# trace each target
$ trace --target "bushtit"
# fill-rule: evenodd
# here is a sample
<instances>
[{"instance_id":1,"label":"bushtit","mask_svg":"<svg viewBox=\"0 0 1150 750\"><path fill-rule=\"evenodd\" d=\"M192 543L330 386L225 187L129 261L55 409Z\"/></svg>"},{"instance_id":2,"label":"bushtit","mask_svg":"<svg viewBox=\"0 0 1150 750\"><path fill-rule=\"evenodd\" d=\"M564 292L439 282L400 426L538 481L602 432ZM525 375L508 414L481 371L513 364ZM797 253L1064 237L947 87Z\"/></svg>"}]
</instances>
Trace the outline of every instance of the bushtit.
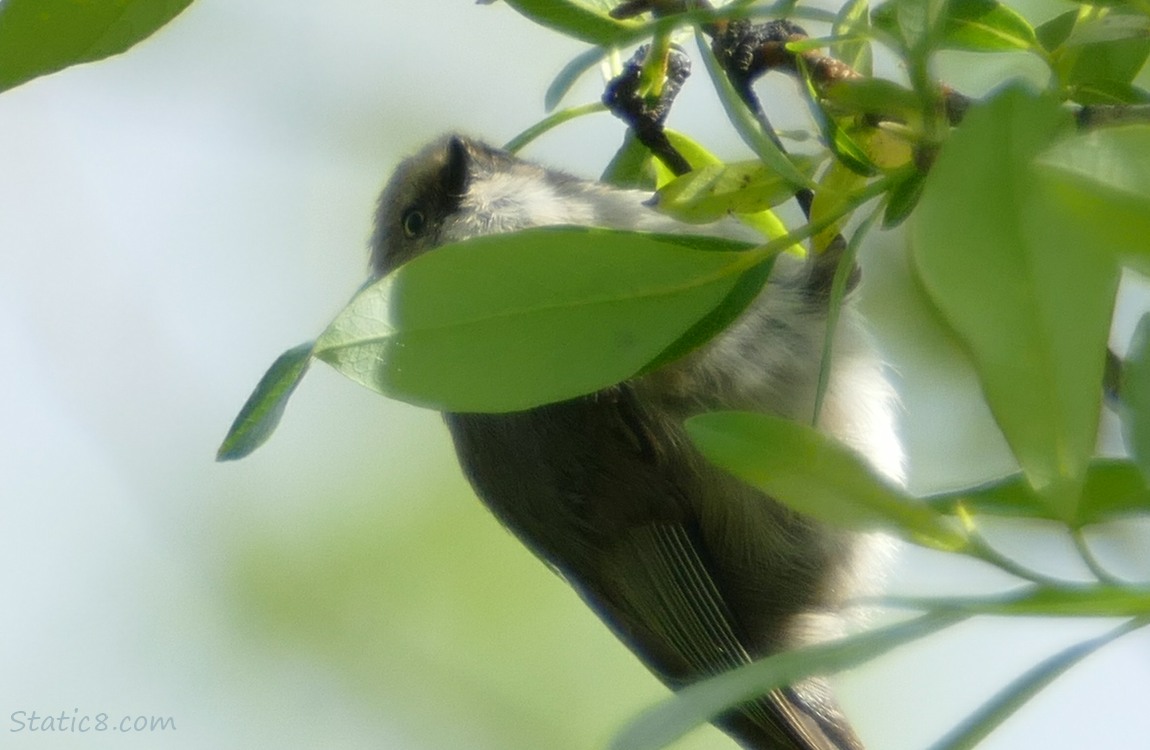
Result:
<instances>
[{"instance_id":1,"label":"bushtit","mask_svg":"<svg viewBox=\"0 0 1150 750\"><path fill-rule=\"evenodd\" d=\"M615 633L670 687L676 688L775 652L831 638L843 631L842 603L873 585L886 544L880 537L834 530L795 513L708 463L687 439L682 422L693 414L720 409L749 410L809 421L813 410L825 331L827 296L803 260L781 257L764 291L729 329L685 358L595 394L515 413L445 413L460 462L478 495L502 522L572 585ZM676 222L652 209L644 192L618 189L546 169L464 136L440 138L400 166L380 199L372 248L372 271L380 276L436 246L477 236L548 225L579 225L630 230L739 236L744 230L734 219L703 227ZM894 427L892 392L853 310L847 304L835 333L833 367L818 427L858 450L881 472L898 481L903 457ZM744 746L758 750L854 750L862 746L821 679L809 679L729 711L715 722Z\"/></svg>"}]
</instances>

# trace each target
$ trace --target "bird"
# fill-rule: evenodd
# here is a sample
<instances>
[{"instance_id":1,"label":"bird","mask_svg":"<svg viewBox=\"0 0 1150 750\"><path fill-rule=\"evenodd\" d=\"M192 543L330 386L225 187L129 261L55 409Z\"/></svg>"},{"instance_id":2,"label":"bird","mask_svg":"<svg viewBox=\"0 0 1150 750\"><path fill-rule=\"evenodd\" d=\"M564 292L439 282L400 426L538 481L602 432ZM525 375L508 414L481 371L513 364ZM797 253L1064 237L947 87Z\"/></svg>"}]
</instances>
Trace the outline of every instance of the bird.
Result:
<instances>
[{"instance_id":1,"label":"bird","mask_svg":"<svg viewBox=\"0 0 1150 750\"><path fill-rule=\"evenodd\" d=\"M679 359L589 395L509 413L443 413L462 469L483 504L532 552L562 577L656 676L674 690L778 652L839 637L851 627L850 599L874 592L887 566L893 543L881 534L832 528L794 511L708 462L689 440L682 423L693 415L716 410L743 410L810 422L814 408L826 332L829 294L825 272L809 260L784 254L778 259L763 290L724 332ZM619 188L539 165L464 134L452 133L436 139L399 165L379 198L371 244L371 271L378 278L436 247L477 237L545 226L571 225L621 230L746 238L749 230L732 217L706 225L686 224L657 211L643 190ZM878 473L895 483L903 481L903 454L896 427L897 397L850 292L833 333L833 357L818 428L861 454ZM811 677L728 710L713 722L747 750L860 750L864 747L822 677Z\"/></svg>"}]
</instances>

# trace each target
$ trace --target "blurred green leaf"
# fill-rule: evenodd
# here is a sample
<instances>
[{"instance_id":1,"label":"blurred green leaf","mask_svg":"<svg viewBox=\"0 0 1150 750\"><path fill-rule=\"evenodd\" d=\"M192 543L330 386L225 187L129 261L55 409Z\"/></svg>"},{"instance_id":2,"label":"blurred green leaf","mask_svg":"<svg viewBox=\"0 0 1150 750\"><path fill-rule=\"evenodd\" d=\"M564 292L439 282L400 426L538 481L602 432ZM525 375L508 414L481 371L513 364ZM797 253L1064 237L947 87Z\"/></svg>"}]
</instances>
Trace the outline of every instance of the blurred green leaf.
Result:
<instances>
[{"instance_id":1,"label":"blurred green leaf","mask_svg":"<svg viewBox=\"0 0 1150 750\"><path fill-rule=\"evenodd\" d=\"M282 417L287 402L309 367L315 342L307 342L287 351L278 357L257 385L237 416L217 452L217 461L236 460L247 456L264 443L271 436Z\"/></svg>"},{"instance_id":2,"label":"blurred green leaf","mask_svg":"<svg viewBox=\"0 0 1150 750\"><path fill-rule=\"evenodd\" d=\"M1073 519L1097 433L1106 347L1119 272L1110 250L1056 207L1039 191L1033 159L1071 124L1057 102L1013 87L971 111L943 149L932 170L910 226L910 238L917 274L932 300L964 342L974 362L988 404L1026 476L1059 518Z\"/></svg>"},{"instance_id":3,"label":"blurred green leaf","mask_svg":"<svg viewBox=\"0 0 1150 750\"><path fill-rule=\"evenodd\" d=\"M891 597L883 600L890 605L930 611L960 613L967 616L980 615L1022 617L1072 617L1109 618L1144 617L1150 615L1150 589L1145 586L1101 584L1067 584L1057 586L1042 586L1032 585L1002 595L974 597Z\"/></svg>"},{"instance_id":4,"label":"blurred green leaf","mask_svg":"<svg viewBox=\"0 0 1150 750\"><path fill-rule=\"evenodd\" d=\"M861 176L868 177L878 173L878 168L865 151L831 114L826 111L803 58L799 57L799 68L807 95L805 98L813 118L818 125L824 141L840 163Z\"/></svg>"},{"instance_id":5,"label":"blurred green leaf","mask_svg":"<svg viewBox=\"0 0 1150 750\"><path fill-rule=\"evenodd\" d=\"M184 10L192 0L6 0L0 3L0 92L35 78L73 65L102 59L123 52L152 34Z\"/></svg>"},{"instance_id":6,"label":"blurred green leaf","mask_svg":"<svg viewBox=\"0 0 1150 750\"><path fill-rule=\"evenodd\" d=\"M1083 105L1107 105L1138 104L1150 102L1150 93L1130 83L1118 81L1094 81L1086 83L1078 84L1069 89L1068 94L1070 100Z\"/></svg>"},{"instance_id":7,"label":"blurred green leaf","mask_svg":"<svg viewBox=\"0 0 1150 750\"><path fill-rule=\"evenodd\" d=\"M920 104L918 98L914 92L886 79L870 78L857 78L838 81L825 88L821 94L824 99L839 108L857 114L879 115L908 122L917 116Z\"/></svg>"},{"instance_id":8,"label":"blurred green leaf","mask_svg":"<svg viewBox=\"0 0 1150 750\"><path fill-rule=\"evenodd\" d=\"M1129 515L1150 513L1150 489L1145 478L1134 464L1126 460L1096 459L1088 469L1077 513L1069 522L1071 526L1077 528L1113 520ZM968 512L976 514L1067 521L1055 513L1032 488L1023 475L1016 474L990 483L926 497L923 501L942 511L951 513Z\"/></svg>"},{"instance_id":9,"label":"blurred green leaf","mask_svg":"<svg viewBox=\"0 0 1150 750\"><path fill-rule=\"evenodd\" d=\"M865 35L869 33L869 0L848 0L841 7L832 26L832 35L836 37L847 37L857 35ZM873 58L870 41L865 38L834 42L831 46L831 53L861 75L869 79L872 74Z\"/></svg>"},{"instance_id":10,"label":"blurred green leaf","mask_svg":"<svg viewBox=\"0 0 1150 750\"><path fill-rule=\"evenodd\" d=\"M908 172L907 176L894 185L889 192L882 222L883 229L888 229L898 226L910 216L922 195L926 180L926 173L915 169Z\"/></svg>"},{"instance_id":11,"label":"blurred green leaf","mask_svg":"<svg viewBox=\"0 0 1150 750\"><path fill-rule=\"evenodd\" d=\"M1150 479L1150 313L1144 315L1139 322L1122 368L1122 379L1120 388L1123 429L1128 448L1145 478Z\"/></svg>"},{"instance_id":12,"label":"blurred green leaf","mask_svg":"<svg viewBox=\"0 0 1150 750\"><path fill-rule=\"evenodd\" d=\"M1143 68L1150 53L1150 17L1133 13L1109 12L1101 15L1080 20L1056 57L1054 68L1064 86L1071 89L1106 90L1120 84L1129 85Z\"/></svg>"},{"instance_id":13,"label":"blurred green leaf","mask_svg":"<svg viewBox=\"0 0 1150 750\"><path fill-rule=\"evenodd\" d=\"M697 324L715 314L740 287L746 274L758 275L763 255L744 252L746 244L706 237L653 235L584 228L542 228L504 235L479 237L422 255L360 293L327 329L316 344L315 354L358 383L401 400L444 410L490 412L513 411L588 394L631 377L679 343Z\"/></svg>"},{"instance_id":14,"label":"blurred green leaf","mask_svg":"<svg viewBox=\"0 0 1150 750\"><path fill-rule=\"evenodd\" d=\"M574 58L566 64L549 86L545 94L544 104L545 110L549 112L555 109L581 76L604 59L610 51L601 47L592 47Z\"/></svg>"},{"instance_id":15,"label":"blurred green leaf","mask_svg":"<svg viewBox=\"0 0 1150 750\"><path fill-rule=\"evenodd\" d=\"M965 538L956 525L879 478L860 456L839 443L807 426L777 417L745 412L715 412L692 417L686 424L688 435L709 460L772 497L799 512L832 524L854 528L882 527L920 544L941 549L955 550L964 546Z\"/></svg>"},{"instance_id":16,"label":"blurred green leaf","mask_svg":"<svg viewBox=\"0 0 1150 750\"><path fill-rule=\"evenodd\" d=\"M1035 35L1040 44L1048 51L1053 51L1066 42L1073 30L1078 18L1078 10L1074 9L1065 12L1053 18L1038 26L1035 30Z\"/></svg>"},{"instance_id":17,"label":"blurred green leaf","mask_svg":"<svg viewBox=\"0 0 1150 750\"><path fill-rule=\"evenodd\" d=\"M600 46L609 46L625 42L640 24L613 19L604 11L591 4L572 0L504 0L506 4L521 14L535 22L571 37Z\"/></svg>"},{"instance_id":18,"label":"blurred green leaf","mask_svg":"<svg viewBox=\"0 0 1150 750\"><path fill-rule=\"evenodd\" d=\"M696 727L719 715L729 708L798 681L813 674L828 675L862 664L906 643L928 636L964 619L964 615L953 613L932 613L915 619L817 646L781 653L684 688L673 697L644 712L617 734L609 746L611 750L657 750L668 746Z\"/></svg>"},{"instance_id":19,"label":"blurred green leaf","mask_svg":"<svg viewBox=\"0 0 1150 750\"><path fill-rule=\"evenodd\" d=\"M947 7L947 14L940 45L945 48L972 51L992 51L1025 50L1039 46L1034 30L1026 19L1016 11L994 0L960 0L950 2Z\"/></svg>"},{"instance_id":20,"label":"blurred green leaf","mask_svg":"<svg viewBox=\"0 0 1150 750\"><path fill-rule=\"evenodd\" d=\"M931 746L930 750L967 750L973 748L1021 707L1059 676L1102 647L1143 624L1127 623L1099 637L1076 644L1046 659L1013 681L944 737Z\"/></svg>"},{"instance_id":21,"label":"blurred green leaf","mask_svg":"<svg viewBox=\"0 0 1150 750\"><path fill-rule=\"evenodd\" d=\"M656 208L682 221L693 223L711 222L733 213L753 213L767 209L793 197L794 187L759 161L755 161L708 165L676 178L659 189L656 195ZM816 162L809 157L795 156L792 160L798 169L808 175L812 174Z\"/></svg>"},{"instance_id":22,"label":"blurred green leaf","mask_svg":"<svg viewBox=\"0 0 1150 750\"><path fill-rule=\"evenodd\" d=\"M1021 594L1002 597L996 602L989 602L967 610L987 614L1018 616L1116 617L1141 617L1150 613L1150 592L1146 588L1103 585L1085 585L1078 587L1050 588L1044 587L1025 591Z\"/></svg>"},{"instance_id":23,"label":"blurred green leaf","mask_svg":"<svg viewBox=\"0 0 1150 750\"><path fill-rule=\"evenodd\" d=\"M1040 196L1052 210L1089 233L1091 246L1106 248L1113 253L1139 258L1144 264L1150 261L1150 161L1150 125L1137 124L1104 128L1062 140L1037 157Z\"/></svg>"}]
</instances>

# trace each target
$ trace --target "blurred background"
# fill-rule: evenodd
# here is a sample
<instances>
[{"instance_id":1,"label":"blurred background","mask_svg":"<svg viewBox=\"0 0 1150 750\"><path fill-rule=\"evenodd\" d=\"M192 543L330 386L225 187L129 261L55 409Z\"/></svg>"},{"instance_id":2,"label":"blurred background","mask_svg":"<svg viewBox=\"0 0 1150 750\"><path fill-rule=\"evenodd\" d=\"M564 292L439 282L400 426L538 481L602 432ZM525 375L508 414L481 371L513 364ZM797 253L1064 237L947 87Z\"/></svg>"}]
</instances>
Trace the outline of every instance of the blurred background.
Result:
<instances>
[{"instance_id":1,"label":"blurred background","mask_svg":"<svg viewBox=\"0 0 1150 750\"><path fill-rule=\"evenodd\" d=\"M42 78L0 96L0 616L0 746L18 748L439 748L585 750L601 748L626 719L667 695L560 580L543 568L486 514L460 475L438 414L384 400L318 364L305 379L272 442L243 462L217 465L214 450L257 379L280 351L317 335L364 279L369 219L377 192L398 160L441 132L457 128L500 144L540 117L546 84L584 46L537 27L504 6L442 0L198 1L168 27L125 55ZM926 492L1001 475L1013 467L961 354L915 291L898 234L880 236L865 249L863 299L902 395L913 491ZM835 680L843 702L870 748L922 749L1029 665L1110 623L980 620L912 645ZM1150 734L1150 636L1138 633L1100 652L1054 684L985 742L987 749L1139 748ZM1014 582L991 570L908 549L890 575L890 589L903 595L1000 591ZM602 114L547 135L526 156L595 178L623 136L620 123ZM727 158L747 158L700 75L678 104L671 122ZM941 58L939 75L969 93L981 93L1008 75L1042 80L1042 65L1025 55L953 56ZM990 530L1018 558L1057 574L1083 574L1068 543L1040 526ZM1100 556L1121 573L1150 577L1145 526L1096 531ZM30 731L32 715L172 718L167 731ZM760 91L780 128L810 126L790 81L765 82ZM734 748L708 727L679 742L681 749ZM1139 304L1133 294L1115 324L1115 343L1123 348ZM1021 6L1037 22L1073 6L1049 0ZM602 82L592 72L568 102L595 101ZM1105 450L1118 446L1108 423Z\"/></svg>"}]
</instances>

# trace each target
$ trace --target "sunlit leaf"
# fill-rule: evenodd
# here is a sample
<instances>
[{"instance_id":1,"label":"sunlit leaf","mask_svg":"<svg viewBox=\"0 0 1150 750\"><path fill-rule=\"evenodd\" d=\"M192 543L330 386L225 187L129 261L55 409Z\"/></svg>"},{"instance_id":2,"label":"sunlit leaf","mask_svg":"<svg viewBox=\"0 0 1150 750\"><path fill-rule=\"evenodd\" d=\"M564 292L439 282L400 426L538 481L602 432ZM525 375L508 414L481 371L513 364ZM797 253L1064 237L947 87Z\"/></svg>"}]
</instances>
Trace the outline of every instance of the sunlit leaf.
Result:
<instances>
[{"instance_id":1,"label":"sunlit leaf","mask_svg":"<svg viewBox=\"0 0 1150 750\"><path fill-rule=\"evenodd\" d=\"M960 613L928 614L909 621L853 636L838 641L779 654L687 687L671 698L643 713L616 735L610 745L611 750L657 750L666 747L693 729L732 707L814 674L831 674L862 664L906 643L928 636L964 619Z\"/></svg>"},{"instance_id":2,"label":"sunlit leaf","mask_svg":"<svg viewBox=\"0 0 1150 750\"><path fill-rule=\"evenodd\" d=\"M674 179L657 191L655 207L685 222L697 223L714 221L732 213L753 213L772 207L792 197L794 192L793 186L764 165L761 161L754 161L706 166ZM794 157L795 165L807 175L813 171L814 161L807 157Z\"/></svg>"},{"instance_id":3,"label":"sunlit leaf","mask_svg":"<svg viewBox=\"0 0 1150 750\"><path fill-rule=\"evenodd\" d=\"M944 737L931 746L930 750L969 750L977 745L1014 713L1055 679L1099 649L1132 630L1135 626L1126 624L1104 635L1076 644L1044 660L1013 681Z\"/></svg>"},{"instance_id":4,"label":"sunlit leaf","mask_svg":"<svg viewBox=\"0 0 1150 750\"><path fill-rule=\"evenodd\" d=\"M686 422L687 433L709 460L772 497L797 511L832 524L856 528L883 527L921 544L944 549L957 549L964 545L964 537L955 525L926 506L912 499L879 477L860 456L834 440L804 425L776 417L746 412L715 412L694 417Z\"/></svg>"},{"instance_id":5,"label":"sunlit leaf","mask_svg":"<svg viewBox=\"0 0 1150 750\"><path fill-rule=\"evenodd\" d=\"M314 342L306 342L282 354L272 365L257 385L237 416L217 452L217 460L223 461L240 459L250 454L269 438L280 421L288 400L306 372L311 361Z\"/></svg>"},{"instance_id":6,"label":"sunlit leaf","mask_svg":"<svg viewBox=\"0 0 1150 750\"><path fill-rule=\"evenodd\" d=\"M945 48L974 51L1024 50L1039 46L1033 27L1018 12L994 0L961 0L949 3L941 44Z\"/></svg>"},{"instance_id":7,"label":"sunlit leaf","mask_svg":"<svg viewBox=\"0 0 1150 750\"><path fill-rule=\"evenodd\" d=\"M0 92L27 81L77 64L98 60L123 52L152 34L184 10L192 0L6 0L0 3Z\"/></svg>"},{"instance_id":8,"label":"sunlit leaf","mask_svg":"<svg viewBox=\"0 0 1150 750\"><path fill-rule=\"evenodd\" d=\"M588 228L547 228L473 239L425 253L359 294L319 338L314 353L354 380L393 398L450 411L494 412L518 410L587 394L631 377L682 341L701 321L710 320L742 287L746 275L761 276L762 256L743 252L746 244L704 237L648 235Z\"/></svg>"},{"instance_id":9,"label":"sunlit leaf","mask_svg":"<svg viewBox=\"0 0 1150 750\"><path fill-rule=\"evenodd\" d=\"M591 4L572 0L504 0L505 3L524 16L542 25L574 38L596 45L607 46L624 41L639 24L613 19L603 10Z\"/></svg>"},{"instance_id":10,"label":"sunlit leaf","mask_svg":"<svg viewBox=\"0 0 1150 750\"><path fill-rule=\"evenodd\" d=\"M1039 191L1033 161L1055 138L1069 129L1069 119L1054 100L1035 96L1015 86L971 111L943 149L928 178L921 201L911 221L910 236L916 271L931 299L965 343L974 362L988 404L1026 476L1060 518L1073 518L1089 461L1094 450L1101 403L1101 384L1118 270L1110 249L1059 210Z\"/></svg>"}]
</instances>

